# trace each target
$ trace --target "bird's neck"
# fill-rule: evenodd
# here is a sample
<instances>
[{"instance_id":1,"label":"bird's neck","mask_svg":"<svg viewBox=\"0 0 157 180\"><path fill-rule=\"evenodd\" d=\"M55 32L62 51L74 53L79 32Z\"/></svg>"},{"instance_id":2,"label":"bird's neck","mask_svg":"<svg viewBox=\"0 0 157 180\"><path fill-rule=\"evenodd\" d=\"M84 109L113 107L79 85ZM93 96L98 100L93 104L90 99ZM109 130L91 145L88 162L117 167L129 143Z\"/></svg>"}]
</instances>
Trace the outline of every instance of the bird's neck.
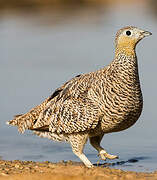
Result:
<instances>
[{"instance_id":1,"label":"bird's neck","mask_svg":"<svg viewBox=\"0 0 157 180\"><path fill-rule=\"evenodd\" d=\"M131 43L126 43L128 44L122 43L118 45L117 44L115 52L115 56L119 55L121 53L126 55L124 56L132 56L136 55L135 49L135 45Z\"/></svg>"},{"instance_id":2,"label":"bird's neck","mask_svg":"<svg viewBox=\"0 0 157 180\"><path fill-rule=\"evenodd\" d=\"M113 63L118 67L116 68L124 66L132 69L137 68L137 59L135 49L134 47L122 46L123 47L120 46L116 47L116 48L114 61L113 59Z\"/></svg>"},{"instance_id":3,"label":"bird's neck","mask_svg":"<svg viewBox=\"0 0 157 180\"><path fill-rule=\"evenodd\" d=\"M111 68L109 69L112 69L112 73L120 78L126 78L126 77L133 80L134 81L139 81L138 68L137 58L136 55L135 48L127 47L127 46L125 47L118 47L116 48L115 57L114 59L110 65Z\"/></svg>"}]
</instances>

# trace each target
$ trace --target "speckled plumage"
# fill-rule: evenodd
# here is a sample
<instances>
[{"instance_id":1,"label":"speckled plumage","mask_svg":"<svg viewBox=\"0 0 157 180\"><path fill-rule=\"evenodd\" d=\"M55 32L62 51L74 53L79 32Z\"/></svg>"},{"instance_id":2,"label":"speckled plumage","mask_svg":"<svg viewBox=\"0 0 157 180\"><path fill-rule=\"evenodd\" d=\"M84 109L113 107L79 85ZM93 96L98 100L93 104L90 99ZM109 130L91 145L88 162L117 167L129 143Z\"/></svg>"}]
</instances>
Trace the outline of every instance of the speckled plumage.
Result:
<instances>
[{"instance_id":1,"label":"speckled plumage","mask_svg":"<svg viewBox=\"0 0 157 180\"><path fill-rule=\"evenodd\" d=\"M7 123L17 126L20 132L24 132L25 129L29 129L34 131L34 133L42 137L46 137L53 140L70 142L73 151L84 163L88 167L92 167L91 163L83 153L84 145L89 137L92 146L97 149L102 159L110 158L111 159L118 158L116 156L108 154L100 145L101 139L105 133L117 132L128 128L134 124L138 119L142 110L143 102L139 79L137 59L135 51L136 44L144 37L150 35L150 33L139 29L135 27L130 26L120 29L117 33L115 42L116 44L115 58L109 65L99 70L85 74L80 75L75 77L56 90L53 94L42 103L25 114L17 116L12 120ZM132 35L127 35L126 31L130 31Z\"/></svg>"}]
</instances>

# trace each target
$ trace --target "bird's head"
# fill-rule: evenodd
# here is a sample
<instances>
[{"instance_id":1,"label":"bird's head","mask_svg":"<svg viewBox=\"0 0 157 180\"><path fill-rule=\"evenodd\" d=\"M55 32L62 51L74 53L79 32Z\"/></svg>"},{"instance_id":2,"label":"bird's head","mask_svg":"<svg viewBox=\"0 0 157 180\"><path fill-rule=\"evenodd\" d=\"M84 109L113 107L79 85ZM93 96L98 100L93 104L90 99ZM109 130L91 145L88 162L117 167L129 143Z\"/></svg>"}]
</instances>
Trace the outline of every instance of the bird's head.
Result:
<instances>
[{"instance_id":1,"label":"bird's head","mask_svg":"<svg viewBox=\"0 0 157 180\"><path fill-rule=\"evenodd\" d=\"M137 43L142 39L147 36L151 35L152 33L149 32L138 28L136 27L130 26L126 26L128 27L125 27L121 29L117 32L115 41L116 45L116 47L120 48L124 48L127 49L125 48L135 49Z\"/></svg>"}]
</instances>

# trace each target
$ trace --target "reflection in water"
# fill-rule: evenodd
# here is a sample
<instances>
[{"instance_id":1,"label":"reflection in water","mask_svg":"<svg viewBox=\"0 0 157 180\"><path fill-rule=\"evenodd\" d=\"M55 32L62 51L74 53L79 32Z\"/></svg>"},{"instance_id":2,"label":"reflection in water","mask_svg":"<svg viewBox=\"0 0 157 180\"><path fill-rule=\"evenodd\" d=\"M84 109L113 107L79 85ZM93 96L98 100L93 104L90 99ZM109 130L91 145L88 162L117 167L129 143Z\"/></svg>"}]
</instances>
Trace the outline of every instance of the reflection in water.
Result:
<instances>
[{"instance_id":1,"label":"reflection in water","mask_svg":"<svg viewBox=\"0 0 157 180\"><path fill-rule=\"evenodd\" d=\"M110 163L96 164L95 165L107 167L110 166L114 166L123 165L127 163L135 163L139 161L140 160L150 159L148 158L150 157L137 157L124 161L119 161Z\"/></svg>"},{"instance_id":2,"label":"reflection in water","mask_svg":"<svg viewBox=\"0 0 157 180\"><path fill-rule=\"evenodd\" d=\"M72 153L70 146L64 143L60 144L34 136L29 132L23 135L18 134L16 128L6 126L5 122L10 119L15 114L27 112L31 108L42 101L51 94L53 90L69 79L78 74L96 70L112 61L114 49L113 47L114 33L122 26L131 24L153 32L153 37L147 40L137 47L137 53L139 61L139 69L144 98L144 109L142 115L136 125L126 131L105 135L102 145L108 151L114 154L118 154L121 158L117 162L109 163L112 166L124 169L128 167L129 170L151 171L156 169L157 156L156 151L157 147L156 142L156 126L153 125L156 118L156 86L155 82L157 61L154 52L157 37L156 33L157 25L151 16L147 14L151 1L142 1L128 5L120 4L116 5L115 1L109 1L105 3L97 5L89 3L82 3L75 5L57 5L50 7L41 5L35 8L36 5L31 5L26 8L21 8L22 5L11 10L7 10L1 7L0 26L0 48L2 49L0 65L1 99L0 104L1 110L0 133L0 155L5 159L14 159L42 161L49 160L54 162L62 160L70 160L79 161ZM87 145L85 150L87 155L91 159L93 163L97 162L98 158L96 153L91 146ZM130 158L133 157L142 157L150 157L148 158Z\"/></svg>"},{"instance_id":3,"label":"reflection in water","mask_svg":"<svg viewBox=\"0 0 157 180\"><path fill-rule=\"evenodd\" d=\"M142 171L140 170L144 168L146 170L142 164L142 161L150 159L149 157L135 157L124 161L110 162L105 163L101 163L97 162L99 163L93 165L97 166L104 167L123 168L124 170L128 170L132 168L133 169L137 171ZM136 164L137 163L139 164Z\"/></svg>"}]
</instances>

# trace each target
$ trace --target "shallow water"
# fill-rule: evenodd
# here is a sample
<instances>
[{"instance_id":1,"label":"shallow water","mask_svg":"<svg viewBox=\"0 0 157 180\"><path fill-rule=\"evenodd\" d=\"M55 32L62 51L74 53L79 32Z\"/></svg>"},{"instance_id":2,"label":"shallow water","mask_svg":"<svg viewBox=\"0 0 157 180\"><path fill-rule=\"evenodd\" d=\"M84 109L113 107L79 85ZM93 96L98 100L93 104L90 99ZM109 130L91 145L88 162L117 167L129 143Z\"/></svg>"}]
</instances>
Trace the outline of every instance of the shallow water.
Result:
<instances>
[{"instance_id":1,"label":"shallow water","mask_svg":"<svg viewBox=\"0 0 157 180\"><path fill-rule=\"evenodd\" d=\"M144 99L144 107L143 112L139 120L134 126L127 130L118 133L108 134L103 137L102 145L108 152L119 155L120 159L113 161L107 161L109 166L126 170L145 171L150 171L157 170L157 143L156 139L157 135L156 126L156 105L157 99L156 68L157 64L156 57L157 23L155 14L152 13L150 6L144 6L140 4L132 4L128 6L113 6L106 8L103 6L95 8L79 9L78 11L52 12L50 11L41 13L37 12L33 13L9 12L2 13L0 17L0 47L1 51L0 70L0 80L1 84L0 89L1 98L0 105L1 110L0 123L0 155L3 159L12 160L17 159L21 160L50 161L54 162L62 160L69 160L80 161L72 152L69 145L65 143L59 143L33 136L29 131L22 135L18 133L16 128L5 125L6 121L12 119L13 115L25 112L42 101L64 82L78 74L96 70L109 63L114 58L114 37L116 32L120 27L128 25L134 25L150 31L154 34L140 43L137 48L137 54L139 62L139 70ZM85 150L87 157L94 163L98 161L97 152L87 143Z\"/></svg>"}]
</instances>

